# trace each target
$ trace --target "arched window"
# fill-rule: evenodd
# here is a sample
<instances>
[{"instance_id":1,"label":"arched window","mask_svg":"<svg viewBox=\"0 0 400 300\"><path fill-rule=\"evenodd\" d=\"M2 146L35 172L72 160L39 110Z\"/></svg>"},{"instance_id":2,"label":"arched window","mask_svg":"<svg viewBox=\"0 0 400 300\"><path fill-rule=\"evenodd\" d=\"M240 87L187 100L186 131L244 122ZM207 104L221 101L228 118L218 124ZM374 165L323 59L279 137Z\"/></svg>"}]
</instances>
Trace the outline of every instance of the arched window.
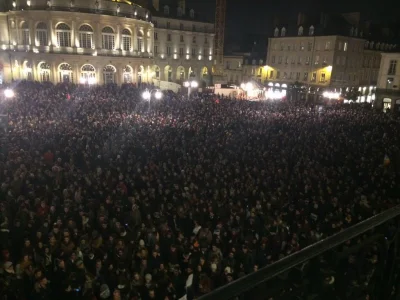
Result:
<instances>
[{"instance_id":1,"label":"arched window","mask_svg":"<svg viewBox=\"0 0 400 300\"><path fill-rule=\"evenodd\" d=\"M46 82L50 81L50 65L44 62L43 62L39 64L39 69L40 81L42 82Z\"/></svg>"},{"instance_id":2,"label":"arched window","mask_svg":"<svg viewBox=\"0 0 400 300\"><path fill-rule=\"evenodd\" d=\"M274 30L274 37L278 37L279 35L279 30L280 29L276 28Z\"/></svg>"},{"instance_id":3,"label":"arched window","mask_svg":"<svg viewBox=\"0 0 400 300\"><path fill-rule=\"evenodd\" d=\"M89 49L93 48L93 31L92 27L86 24L83 25L79 27L79 39L80 47L83 48Z\"/></svg>"},{"instance_id":4,"label":"arched window","mask_svg":"<svg viewBox=\"0 0 400 300\"><path fill-rule=\"evenodd\" d=\"M160 69L157 65L155 68L155 77L156 79L160 79Z\"/></svg>"},{"instance_id":5,"label":"arched window","mask_svg":"<svg viewBox=\"0 0 400 300\"><path fill-rule=\"evenodd\" d=\"M164 13L165 15L169 15L169 6L165 5L167 6L164 6Z\"/></svg>"},{"instance_id":6,"label":"arched window","mask_svg":"<svg viewBox=\"0 0 400 300\"><path fill-rule=\"evenodd\" d=\"M190 12L190 17L193 19L195 17L195 13L193 9L191 9Z\"/></svg>"},{"instance_id":7,"label":"arched window","mask_svg":"<svg viewBox=\"0 0 400 300\"><path fill-rule=\"evenodd\" d=\"M180 17L183 15L183 11L181 7L178 7L177 10L177 16Z\"/></svg>"},{"instance_id":8,"label":"arched window","mask_svg":"<svg viewBox=\"0 0 400 300\"><path fill-rule=\"evenodd\" d=\"M312 24L309 29L309 35L312 36L314 35L314 27Z\"/></svg>"},{"instance_id":9,"label":"arched window","mask_svg":"<svg viewBox=\"0 0 400 300\"><path fill-rule=\"evenodd\" d=\"M114 30L110 27L104 27L102 31L102 48L105 49L110 50L114 50L115 46L115 37Z\"/></svg>"},{"instance_id":10,"label":"arched window","mask_svg":"<svg viewBox=\"0 0 400 300\"><path fill-rule=\"evenodd\" d=\"M46 23L42 22L41 22L37 24L36 29L36 44L39 46L48 46L48 32Z\"/></svg>"},{"instance_id":11,"label":"arched window","mask_svg":"<svg viewBox=\"0 0 400 300\"><path fill-rule=\"evenodd\" d=\"M115 82L115 75L116 69L115 67L111 65L107 65L107 66L103 68L103 74L104 84L111 84Z\"/></svg>"},{"instance_id":12,"label":"arched window","mask_svg":"<svg viewBox=\"0 0 400 300\"><path fill-rule=\"evenodd\" d=\"M23 22L21 26L21 41L22 45L29 45L30 43L30 37L29 26L28 22Z\"/></svg>"},{"instance_id":13,"label":"arched window","mask_svg":"<svg viewBox=\"0 0 400 300\"><path fill-rule=\"evenodd\" d=\"M132 41L131 32L127 29L123 29L121 35L122 33L122 50L126 51L130 51L132 46Z\"/></svg>"},{"instance_id":14,"label":"arched window","mask_svg":"<svg viewBox=\"0 0 400 300\"><path fill-rule=\"evenodd\" d=\"M281 30L281 37L285 37L286 33L286 29L284 26Z\"/></svg>"},{"instance_id":15,"label":"arched window","mask_svg":"<svg viewBox=\"0 0 400 300\"><path fill-rule=\"evenodd\" d=\"M80 83L83 84L94 84L96 81L96 76L95 69L92 65L88 64L86 64L81 67L81 74Z\"/></svg>"},{"instance_id":16,"label":"arched window","mask_svg":"<svg viewBox=\"0 0 400 300\"><path fill-rule=\"evenodd\" d=\"M303 36L303 34L304 30L302 26L301 25L298 29L298 36Z\"/></svg>"},{"instance_id":17,"label":"arched window","mask_svg":"<svg viewBox=\"0 0 400 300\"><path fill-rule=\"evenodd\" d=\"M126 65L123 70L123 82L126 83L132 83L133 80L132 80L133 71L131 67L132 66Z\"/></svg>"},{"instance_id":18,"label":"arched window","mask_svg":"<svg viewBox=\"0 0 400 300\"><path fill-rule=\"evenodd\" d=\"M73 82L73 76L72 67L67 63L63 63L59 66L58 71L59 69L59 81L61 82L65 82L70 83L68 82Z\"/></svg>"},{"instance_id":19,"label":"arched window","mask_svg":"<svg viewBox=\"0 0 400 300\"><path fill-rule=\"evenodd\" d=\"M63 23L59 23L56 28L57 44L60 47L71 47L71 31L70 27L67 24Z\"/></svg>"}]
</instances>

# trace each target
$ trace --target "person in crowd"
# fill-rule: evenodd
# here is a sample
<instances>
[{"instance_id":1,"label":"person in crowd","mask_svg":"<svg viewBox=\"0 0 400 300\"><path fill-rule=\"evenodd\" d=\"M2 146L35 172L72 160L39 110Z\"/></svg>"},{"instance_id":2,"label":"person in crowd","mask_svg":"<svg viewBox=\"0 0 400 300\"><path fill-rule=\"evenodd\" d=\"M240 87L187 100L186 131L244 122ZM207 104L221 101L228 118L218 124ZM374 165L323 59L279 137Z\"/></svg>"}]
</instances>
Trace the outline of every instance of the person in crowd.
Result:
<instances>
[{"instance_id":1,"label":"person in crowd","mask_svg":"<svg viewBox=\"0 0 400 300\"><path fill-rule=\"evenodd\" d=\"M68 84L53 85L48 83L20 82L14 86L16 97L1 104L9 116L8 130L1 142L0 167L0 209L1 239L0 291L10 299L158 299L167 300L198 297L247 274L251 273L326 237L400 203L397 161L400 143L399 124L373 110L336 106L317 112L302 104L240 101L199 94L189 99L167 91L161 100L146 102L141 97L143 90L153 86L115 85L86 87ZM385 157L390 157L390 164L382 163Z\"/></svg>"}]
</instances>

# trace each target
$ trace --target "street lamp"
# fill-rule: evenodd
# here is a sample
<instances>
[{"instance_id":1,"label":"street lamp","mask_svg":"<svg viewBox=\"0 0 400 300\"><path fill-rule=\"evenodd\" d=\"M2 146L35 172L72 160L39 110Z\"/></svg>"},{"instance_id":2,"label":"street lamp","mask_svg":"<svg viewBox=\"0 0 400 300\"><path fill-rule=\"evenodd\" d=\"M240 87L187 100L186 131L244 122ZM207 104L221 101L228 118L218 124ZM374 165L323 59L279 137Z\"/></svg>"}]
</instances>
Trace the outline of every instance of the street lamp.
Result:
<instances>
[{"instance_id":1,"label":"street lamp","mask_svg":"<svg viewBox=\"0 0 400 300\"><path fill-rule=\"evenodd\" d=\"M7 98L13 98L15 95L14 91L10 89L5 89L4 92L4 96Z\"/></svg>"},{"instance_id":2,"label":"street lamp","mask_svg":"<svg viewBox=\"0 0 400 300\"><path fill-rule=\"evenodd\" d=\"M191 90L193 88L197 88L198 86L198 82L196 81L186 81L183 83L184 87L188 88L188 98L190 98Z\"/></svg>"},{"instance_id":3,"label":"street lamp","mask_svg":"<svg viewBox=\"0 0 400 300\"><path fill-rule=\"evenodd\" d=\"M162 98L163 95L161 91L157 89L150 90L146 89L143 93L142 95L143 99L149 102L149 111L150 109L150 104L152 96L153 92L154 93L154 97L158 100Z\"/></svg>"}]
</instances>

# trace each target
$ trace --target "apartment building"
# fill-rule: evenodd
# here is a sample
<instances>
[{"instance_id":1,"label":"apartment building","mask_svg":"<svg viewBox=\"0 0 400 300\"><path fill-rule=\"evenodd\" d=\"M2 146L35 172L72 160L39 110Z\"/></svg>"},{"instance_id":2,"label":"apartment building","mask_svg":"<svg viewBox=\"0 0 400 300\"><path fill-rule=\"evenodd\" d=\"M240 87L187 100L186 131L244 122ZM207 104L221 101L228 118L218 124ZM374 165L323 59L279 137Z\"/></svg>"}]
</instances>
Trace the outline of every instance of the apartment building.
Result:
<instances>
[{"instance_id":1,"label":"apartment building","mask_svg":"<svg viewBox=\"0 0 400 300\"><path fill-rule=\"evenodd\" d=\"M385 112L389 110L396 113L396 114L400 114L400 53L382 53L382 57L378 76L377 91L377 97L375 102L375 106L379 109L381 109Z\"/></svg>"}]
</instances>

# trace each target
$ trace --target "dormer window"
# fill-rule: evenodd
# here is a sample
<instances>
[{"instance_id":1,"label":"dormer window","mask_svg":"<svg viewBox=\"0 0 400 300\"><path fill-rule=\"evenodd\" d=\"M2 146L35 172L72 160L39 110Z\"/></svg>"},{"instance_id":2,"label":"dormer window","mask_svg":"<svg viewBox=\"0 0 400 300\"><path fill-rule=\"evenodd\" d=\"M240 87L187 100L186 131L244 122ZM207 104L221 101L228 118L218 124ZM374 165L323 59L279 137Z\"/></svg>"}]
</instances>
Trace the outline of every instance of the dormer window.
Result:
<instances>
[{"instance_id":1,"label":"dormer window","mask_svg":"<svg viewBox=\"0 0 400 300\"><path fill-rule=\"evenodd\" d=\"M284 26L281 30L281 37L285 37L286 33L286 29Z\"/></svg>"},{"instance_id":2,"label":"dormer window","mask_svg":"<svg viewBox=\"0 0 400 300\"><path fill-rule=\"evenodd\" d=\"M165 15L169 15L169 6L165 5L167 6L164 6L164 13Z\"/></svg>"},{"instance_id":3,"label":"dormer window","mask_svg":"<svg viewBox=\"0 0 400 300\"><path fill-rule=\"evenodd\" d=\"M277 28L275 28L274 33L274 37L278 37L279 35L279 29Z\"/></svg>"},{"instance_id":4,"label":"dormer window","mask_svg":"<svg viewBox=\"0 0 400 300\"><path fill-rule=\"evenodd\" d=\"M193 9L191 9L190 12L190 18L192 18L193 19L195 15L195 13Z\"/></svg>"},{"instance_id":5,"label":"dormer window","mask_svg":"<svg viewBox=\"0 0 400 300\"><path fill-rule=\"evenodd\" d=\"M177 13L178 17L181 17L183 13L182 10L182 8L180 7L177 8Z\"/></svg>"},{"instance_id":6,"label":"dormer window","mask_svg":"<svg viewBox=\"0 0 400 300\"><path fill-rule=\"evenodd\" d=\"M314 35L314 26L311 25L309 29L309 35L312 36Z\"/></svg>"},{"instance_id":7,"label":"dormer window","mask_svg":"<svg viewBox=\"0 0 400 300\"><path fill-rule=\"evenodd\" d=\"M355 28L354 31L354 36L357 37L358 35L358 28Z\"/></svg>"},{"instance_id":8,"label":"dormer window","mask_svg":"<svg viewBox=\"0 0 400 300\"><path fill-rule=\"evenodd\" d=\"M303 32L304 30L302 26L301 25L298 29L298 36L303 36Z\"/></svg>"}]
</instances>

